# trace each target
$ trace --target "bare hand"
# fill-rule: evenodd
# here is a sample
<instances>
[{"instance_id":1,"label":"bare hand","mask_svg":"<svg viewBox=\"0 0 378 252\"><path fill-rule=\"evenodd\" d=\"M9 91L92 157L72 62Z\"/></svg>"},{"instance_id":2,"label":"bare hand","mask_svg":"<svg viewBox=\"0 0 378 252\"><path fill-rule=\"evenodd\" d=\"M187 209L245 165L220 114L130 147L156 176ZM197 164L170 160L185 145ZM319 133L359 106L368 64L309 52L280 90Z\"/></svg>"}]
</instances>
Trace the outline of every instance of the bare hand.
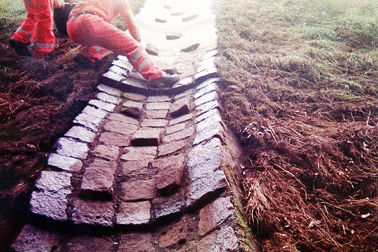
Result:
<instances>
[{"instance_id":1,"label":"bare hand","mask_svg":"<svg viewBox=\"0 0 378 252\"><path fill-rule=\"evenodd\" d=\"M65 7L65 3L64 0L54 0L54 7L59 8L64 8Z\"/></svg>"}]
</instances>

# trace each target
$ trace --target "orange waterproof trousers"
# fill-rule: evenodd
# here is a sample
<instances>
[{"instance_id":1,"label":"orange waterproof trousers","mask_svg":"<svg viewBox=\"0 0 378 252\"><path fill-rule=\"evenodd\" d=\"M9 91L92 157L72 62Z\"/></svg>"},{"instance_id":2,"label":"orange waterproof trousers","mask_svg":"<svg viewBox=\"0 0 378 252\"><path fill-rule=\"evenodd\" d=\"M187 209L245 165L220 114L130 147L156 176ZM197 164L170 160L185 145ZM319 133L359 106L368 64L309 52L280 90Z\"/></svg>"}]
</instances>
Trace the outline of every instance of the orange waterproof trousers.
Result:
<instances>
[{"instance_id":1,"label":"orange waterproof trousers","mask_svg":"<svg viewBox=\"0 0 378 252\"><path fill-rule=\"evenodd\" d=\"M39 58L46 54L54 50L55 38L53 31L53 0L23 0L27 15L22 24L13 35L12 39L24 43L28 43L34 40L34 47L35 49L34 56Z\"/></svg>"},{"instance_id":2,"label":"orange waterproof trousers","mask_svg":"<svg viewBox=\"0 0 378 252\"><path fill-rule=\"evenodd\" d=\"M79 53L93 61L93 58L99 60L105 56L104 52L105 48L118 55L126 56L137 71L148 81L161 77L164 73L159 67L155 66L142 46L134 39L126 33L113 25L107 22L102 18L98 16L90 14L83 14L69 20L67 24L67 32L72 41L84 46L90 46L79 52Z\"/></svg>"}]
</instances>

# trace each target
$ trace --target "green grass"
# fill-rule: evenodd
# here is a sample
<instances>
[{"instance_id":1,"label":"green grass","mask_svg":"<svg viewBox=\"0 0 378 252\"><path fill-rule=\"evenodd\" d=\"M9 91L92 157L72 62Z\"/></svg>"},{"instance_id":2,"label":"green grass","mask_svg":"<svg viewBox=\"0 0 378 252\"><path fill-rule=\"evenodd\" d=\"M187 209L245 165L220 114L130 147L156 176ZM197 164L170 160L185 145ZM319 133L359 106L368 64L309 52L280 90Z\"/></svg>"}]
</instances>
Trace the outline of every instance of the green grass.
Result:
<instances>
[{"instance_id":1,"label":"green grass","mask_svg":"<svg viewBox=\"0 0 378 252\"><path fill-rule=\"evenodd\" d=\"M224 48L224 56L236 66L252 71L266 67L271 67L288 73L301 72L300 79L316 83L336 78L346 72L351 71L363 71L367 73L376 73L378 69L378 59L376 51L378 50L378 2L370 1L312 0L308 1L298 0L275 1L244 1L240 4L226 7L229 13L237 13L236 15L224 13L221 22L232 23L232 30L228 26L225 31L220 24L220 46ZM270 46L274 46L275 52L266 52ZM256 53L258 57L250 55L245 55L244 51L251 53ZM335 79L337 83L344 79L339 80Z\"/></svg>"},{"instance_id":2,"label":"green grass","mask_svg":"<svg viewBox=\"0 0 378 252\"><path fill-rule=\"evenodd\" d=\"M8 0L0 0L0 33L5 33L3 32L9 31L8 30L16 20L23 18L26 12L25 11L24 5L22 0L12 0L14 1Z\"/></svg>"}]
</instances>

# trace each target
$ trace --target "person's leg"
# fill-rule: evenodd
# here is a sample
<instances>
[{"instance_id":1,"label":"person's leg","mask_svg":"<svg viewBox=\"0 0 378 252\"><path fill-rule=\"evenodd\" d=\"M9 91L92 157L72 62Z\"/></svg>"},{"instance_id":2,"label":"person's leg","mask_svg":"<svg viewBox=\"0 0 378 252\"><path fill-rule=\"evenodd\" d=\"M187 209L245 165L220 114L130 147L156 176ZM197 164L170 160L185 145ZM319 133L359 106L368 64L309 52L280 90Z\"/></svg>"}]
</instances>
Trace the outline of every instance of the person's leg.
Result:
<instances>
[{"instance_id":1,"label":"person's leg","mask_svg":"<svg viewBox=\"0 0 378 252\"><path fill-rule=\"evenodd\" d=\"M68 34L74 42L83 45L90 46L97 45L105 48L119 55L123 55L127 57L134 67L145 79L150 81L158 78L166 74L159 67L155 66L141 45L123 31L117 28L113 25L94 15L83 15L69 21L67 25Z\"/></svg>"},{"instance_id":2,"label":"person's leg","mask_svg":"<svg viewBox=\"0 0 378 252\"><path fill-rule=\"evenodd\" d=\"M24 0L24 4L27 14L22 24L21 24L13 35L10 41L10 45L15 49L16 53L20 56L32 56L29 51L27 47L27 46L34 37L35 32L36 20L36 10L34 6L36 0Z\"/></svg>"},{"instance_id":3,"label":"person's leg","mask_svg":"<svg viewBox=\"0 0 378 252\"><path fill-rule=\"evenodd\" d=\"M35 43L34 45L35 51L33 56L37 58L41 58L47 54L52 52L54 48L55 42L55 36L52 30L53 28L53 0L38 0L35 6L37 10L37 22L35 34Z\"/></svg>"},{"instance_id":4,"label":"person's leg","mask_svg":"<svg viewBox=\"0 0 378 252\"><path fill-rule=\"evenodd\" d=\"M80 65L86 68L91 68L95 66L95 63L101 60L110 54L112 52L101 46L84 46L86 47L82 48L74 58L75 61Z\"/></svg>"}]
</instances>

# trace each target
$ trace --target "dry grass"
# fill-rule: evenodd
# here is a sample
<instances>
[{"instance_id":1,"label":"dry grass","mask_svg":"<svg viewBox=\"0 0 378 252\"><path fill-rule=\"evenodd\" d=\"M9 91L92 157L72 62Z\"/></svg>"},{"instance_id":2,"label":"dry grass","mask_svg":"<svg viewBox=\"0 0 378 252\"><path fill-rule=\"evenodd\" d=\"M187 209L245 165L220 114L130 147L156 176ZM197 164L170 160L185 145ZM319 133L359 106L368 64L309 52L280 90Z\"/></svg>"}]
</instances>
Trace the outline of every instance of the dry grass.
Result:
<instances>
[{"instance_id":1,"label":"dry grass","mask_svg":"<svg viewBox=\"0 0 378 252\"><path fill-rule=\"evenodd\" d=\"M251 226L264 251L376 251L378 234L376 227L378 223L377 187L378 181L378 71L377 42L378 22L376 18L378 3L372 1L278 0L274 1L246 0L238 3L222 0L217 0L213 6L218 16L218 32L221 57L218 64L224 83L225 91L222 95L222 101L225 109L224 118L230 128L236 133L244 147L246 156L244 184L245 206Z\"/></svg>"}]
</instances>

